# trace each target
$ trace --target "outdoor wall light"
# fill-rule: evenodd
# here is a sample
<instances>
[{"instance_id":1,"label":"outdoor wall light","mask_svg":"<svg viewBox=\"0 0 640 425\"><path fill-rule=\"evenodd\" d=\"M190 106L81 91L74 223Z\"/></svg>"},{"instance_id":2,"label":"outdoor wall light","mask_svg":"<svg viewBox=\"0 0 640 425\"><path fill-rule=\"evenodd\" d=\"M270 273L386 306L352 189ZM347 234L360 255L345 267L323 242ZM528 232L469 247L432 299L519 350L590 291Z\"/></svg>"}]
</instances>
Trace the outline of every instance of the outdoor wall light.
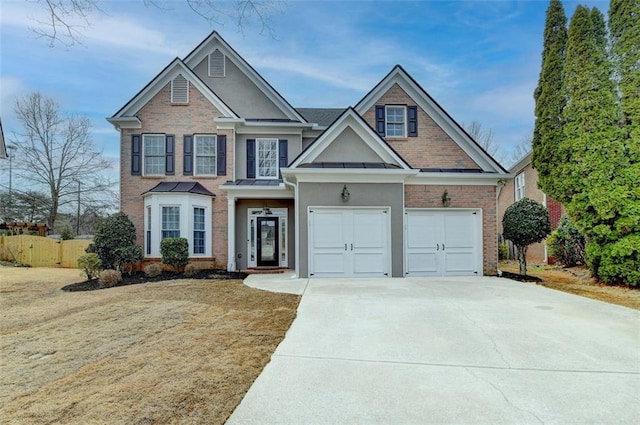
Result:
<instances>
[{"instance_id":1,"label":"outdoor wall light","mask_svg":"<svg viewBox=\"0 0 640 425\"><path fill-rule=\"evenodd\" d=\"M348 202L350 198L350 193L348 190L346 185L345 184L342 190L341 195L343 202Z\"/></svg>"},{"instance_id":2,"label":"outdoor wall light","mask_svg":"<svg viewBox=\"0 0 640 425\"><path fill-rule=\"evenodd\" d=\"M271 208L264 206L266 207L263 207L262 211L264 215L272 215L272 213L270 209Z\"/></svg>"},{"instance_id":3,"label":"outdoor wall light","mask_svg":"<svg viewBox=\"0 0 640 425\"><path fill-rule=\"evenodd\" d=\"M442 195L442 203L444 207L449 207L451 202L451 198L449 195L447 190L445 190Z\"/></svg>"}]
</instances>

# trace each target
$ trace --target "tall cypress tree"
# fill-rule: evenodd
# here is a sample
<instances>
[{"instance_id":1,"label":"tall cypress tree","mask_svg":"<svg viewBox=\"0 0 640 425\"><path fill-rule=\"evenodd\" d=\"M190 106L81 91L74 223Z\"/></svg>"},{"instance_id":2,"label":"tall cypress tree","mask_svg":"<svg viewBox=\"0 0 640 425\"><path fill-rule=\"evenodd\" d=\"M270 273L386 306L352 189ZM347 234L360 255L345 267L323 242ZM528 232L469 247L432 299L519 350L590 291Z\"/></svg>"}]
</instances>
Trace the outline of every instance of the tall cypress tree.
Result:
<instances>
[{"instance_id":1,"label":"tall cypress tree","mask_svg":"<svg viewBox=\"0 0 640 425\"><path fill-rule=\"evenodd\" d=\"M542 59L542 65L538 85L534 93L536 118L533 139L533 148L532 163L538 174L538 183L544 192L556 199L560 198L562 194L558 189L557 183L559 178L557 165L561 161L558 148L564 136L562 129L562 113L566 103L562 90L567 38L567 21L561 0L551 0L546 15Z\"/></svg>"}]
</instances>

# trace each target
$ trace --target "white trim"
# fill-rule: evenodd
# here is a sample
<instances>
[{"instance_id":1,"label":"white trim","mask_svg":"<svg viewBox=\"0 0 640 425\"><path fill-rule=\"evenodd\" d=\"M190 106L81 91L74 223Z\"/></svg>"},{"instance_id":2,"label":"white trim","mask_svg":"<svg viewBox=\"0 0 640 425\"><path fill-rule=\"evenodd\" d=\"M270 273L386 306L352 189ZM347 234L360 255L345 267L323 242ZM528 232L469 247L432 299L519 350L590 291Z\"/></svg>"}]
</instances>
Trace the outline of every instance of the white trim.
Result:
<instances>
[{"instance_id":1,"label":"white trim","mask_svg":"<svg viewBox=\"0 0 640 425\"><path fill-rule=\"evenodd\" d=\"M235 256L236 258L235 237L236 232L235 225L235 205L236 201L235 197L229 195L227 200L228 204L227 217L228 224L227 225L228 232L227 237L228 259L227 268L228 271L236 271L236 267Z\"/></svg>"},{"instance_id":2,"label":"white trim","mask_svg":"<svg viewBox=\"0 0 640 425\"><path fill-rule=\"evenodd\" d=\"M140 92L112 117L107 119L110 122L115 125L123 119L130 120L159 92L177 75L180 73L199 91L204 95L215 108L227 117L238 118L238 116L207 86L178 58L176 58Z\"/></svg>"},{"instance_id":3,"label":"white trim","mask_svg":"<svg viewBox=\"0 0 640 425\"><path fill-rule=\"evenodd\" d=\"M189 102L189 94L190 84L188 79L181 74L183 73L180 73L174 77L171 81L171 92L170 96L171 98L170 100L172 104L188 104ZM175 99L176 94L175 89L175 84L176 80L181 77L183 79L186 84L186 100L182 101L179 101Z\"/></svg>"},{"instance_id":4,"label":"white trim","mask_svg":"<svg viewBox=\"0 0 640 425\"><path fill-rule=\"evenodd\" d=\"M505 173L497 161L491 157L476 143L466 133L425 91L416 84L400 66L396 65L388 75L355 106L356 113L362 115L372 108L380 98L396 84L405 91L434 122L472 159L485 171L503 174Z\"/></svg>"},{"instance_id":5,"label":"white trim","mask_svg":"<svg viewBox=\"0 0 640 425\"><path fill-rule=\"evenodd\" d=\"M279 138L255 138L255 168L255 178L261 180L275 180L279 179ZM275 142L275 175L271 176L264 176L259 174L260 168L260 142L267 143L271 143Z\"/></svg>"},{"instance_id":6,"label":"white trim","mask_svg":"<svg viewBox=\"0 0 640 425\"><path fill-rule=\"evenodd\" d=\"M414 175L407 178L405 182L406 185L499 185L500 181L512 177L510 174L484 173L463 173L431 172L419 172Z\"/></svg>"},{"instance_id":7,"label":"white trim","mask_svg":"<svg viewBox=\"0 0 640 425\"><path fill-rule=\"evenodd\" d=\"M227 196L236 198L251 199L259 199L263 198L268 199L294 199L294 192L283 184L276 186L254 187L256 186L239 186L231 184L233 185L224 185L220 186L220 190L227 192Z\"/></svg>"},{"instance_id":8,"label":"white trim","mask_svg":"<svg viewBox=\"0 0 640 425\"><path fill-rule=\"evenodd\" d=\"M385 137L391 139L400 139L407 138L407 106L405 105L387 104L389 105L385 105L385 127L384 129L385 133ZM388 112L389 108L402 109L403 113L403 134L398 136L397 135L391 136L388 133L388 127L389 121L388 116Z\"/></svg>"},{"instance_id":9,"label":"white trim","mask_svg":"<svg viewBox=\"0 0 640 425\"><path fill-rule=\"evenodd\" d=\"M166 176L166 134L160 133L146 133L141 135L141 175L151 177ZM162 144L163 152L162 156L163 160L162 162L163 166L162 172L160 173L146 174L146 161L145 142L145 138L150 136L153 137L162 137Z\"/></svg>"},{"instance_id":10,"label":"white trim","mask_svg":"<svg viewBox=\"0 0 640 425\"><path fill-rule=\"evenodd\" d=\"M208 54L216 48L222 52L226 58L231 58L232 62L255 84L257 88L283 112L287 118L305 123L307 122L296 110L247 63L239 54L235 52L225 40L214 30L200 45L184 58L184 63L191 68L195 68Z\"/></svg>"},{"instance_id":11,"label":"white trim","mask_svg":"<svg viewBox=\"0 0 640 425\"><path fill-rule=\"evenodd\" d=\"M222 78L226 77L226 56L223 52L216 48L208 54L207 58L208 60L208 71L207 73L208 77L213 78ZM220 75L214 75L212 74L211 63L212 56L215 52L219 52L222 56L222 74Z\"/></svg>"},{"instance_id":12,"label":"white trim","mask_svg":"<svg viewBox=\"0 0 640 425\"><path fill-rule=\"evenodd\" d=\"M525 189L526 187L526 182L525 175L524 171L517 174L514 178L514 201L518 201L526 197ZM519 189L521 189L521 196L519 196ZM521 180L521 182L518 181Z\"/></svg>"},{"instance_id":13,"label":"white trim","mask_svg":"<svg viewBox=\"0 0 640 425\"><path fill-rule=\"evenodd\" d=\"M199 176L210 177L217 176L217 160L218 156L217 147L217 134L207 134L201 133L199 134L193 134L193 176ZM198 158L197 149L197 137L214 137L214 147L215 151L214 160L214 172L211 174L198 174L197 169L197 156ZM207 157L206 155L202 157Z\"/></svg>"},{"instance_id":14,"label":"white trim","mask_svg":"<svg viewBox=\"0 0 640 425\"><path fill-rule=\"evenodd\" d=\"M256 244L255 249L256 249L254 261L251 258L251 242L252 238L251 221L251 217L266 217L273 216L278 217L279 221L278 234L277 236L280 241L281 232L283 227L285 231L285 239L286 243L284 249L285 257L284 261L281 257L281 252L278 253L278 267L288 267L289 253L288 239L289 231L288 208L269 208L272 214L270 215L266 215L263 208L247 208L247 242L246 249L247 267L258 267L257 262L257 242L258 238L257 231L257 221L254 230L255 234L254 235ZM279 251L284 250L279 242Z\"/></svg>"},{"instance_id":15,"label":"white trim","mask_svg":"<svg viewBox=\"0 0 640 425\"><path fill-rule=\"evenodd\" d=\"M386 169L365 169L361 168L355 169L347 169L341 168L337 169L321 168L283 168L281 171L283 178L289 181L304 182L335 182L358 183L403 183L407 177L415 174L418 170Z\"/></svg>"},{"instance_id":16,"label":"white trim","mask_svg":"<svg viewBox=\"0 0 640 425\"><path fill-rule=\"evenodd\" d=\"M351 128L380 158L383 162L393 164L398 166L405 171L410 169L408 164L388 146L354 110L350 108L342 114L338 120L331 126L301 155L288 167L291 168L296 168L305 163L311 163L347 128ZM381 169L377 169L377 173L381 173ZM391 170L385 169L384 173Z\"/></svg>"}]
</instances>

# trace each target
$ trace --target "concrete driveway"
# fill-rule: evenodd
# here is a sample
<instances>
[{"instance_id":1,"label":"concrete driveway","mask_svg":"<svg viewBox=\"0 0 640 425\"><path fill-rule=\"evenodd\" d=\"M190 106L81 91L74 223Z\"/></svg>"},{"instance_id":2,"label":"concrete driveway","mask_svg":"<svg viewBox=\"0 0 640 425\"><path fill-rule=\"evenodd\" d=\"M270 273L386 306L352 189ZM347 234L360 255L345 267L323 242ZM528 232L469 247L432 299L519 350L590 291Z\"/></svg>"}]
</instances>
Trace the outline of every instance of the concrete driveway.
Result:
<instances>
[{"instance_id":1,"label":"concrete driveway","mask_svg":"<svg viewBox=\"0 0 640 425\"><path fill-rule=\"evenodd\" d=\"M293 287L305 288L296 318L284 341L226 424L626 424L637 424L640 417L640 312L536 286L503 279L485 278L425 278L354 280L319 279L298 281Z\"/></svg>"}]
</instances>

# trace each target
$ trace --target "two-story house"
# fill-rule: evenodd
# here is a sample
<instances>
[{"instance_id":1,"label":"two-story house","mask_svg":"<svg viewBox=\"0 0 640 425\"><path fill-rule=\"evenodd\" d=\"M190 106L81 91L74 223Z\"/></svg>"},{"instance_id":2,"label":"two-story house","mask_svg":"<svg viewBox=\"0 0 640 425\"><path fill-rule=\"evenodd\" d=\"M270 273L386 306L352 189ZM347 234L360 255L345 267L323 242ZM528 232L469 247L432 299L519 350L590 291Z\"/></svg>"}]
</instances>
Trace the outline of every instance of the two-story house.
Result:
<instances>
[{"instance_id":1,"label":"two-story house","mask_svg":"<svg viewBox=\"0 0 640 425\"><path fill-rule=\"evenodd\" d=\"M396 66L354 106L344 109L294 108L215 31L183 59L176 58L108 120L120 131L121 155L121 209L134 221L147 261L159 260L161 239L178 236L188 238L191 261L205 261L232 270L268 267L293 268L300 277L442 276L495 274L497 267L497 185L509 174L400 66Z\"/></svg>"},{"instance_id":2,"label":"two-story house","mask_svg":"<svg viewBox=\"0 0 640 425\"><path fill-rule=\"evenodd\" d=\"M526 197L544 205L548 208L552 231L557 228L560 220L565 213L563 205L552 198L547 196L543 191L538 188L538 176L537 172L532 165L532 152L529 152L509 169L510 174L514 177L506 181L505 185L499 192L498 200L499 222L499 233L503 233L502 218L506 210L510 205L519 200ZM527 257L528 262L540 264L545 264L549 262L549 257L545 241L528 246Z\"/></svg>"}]
</instances>

